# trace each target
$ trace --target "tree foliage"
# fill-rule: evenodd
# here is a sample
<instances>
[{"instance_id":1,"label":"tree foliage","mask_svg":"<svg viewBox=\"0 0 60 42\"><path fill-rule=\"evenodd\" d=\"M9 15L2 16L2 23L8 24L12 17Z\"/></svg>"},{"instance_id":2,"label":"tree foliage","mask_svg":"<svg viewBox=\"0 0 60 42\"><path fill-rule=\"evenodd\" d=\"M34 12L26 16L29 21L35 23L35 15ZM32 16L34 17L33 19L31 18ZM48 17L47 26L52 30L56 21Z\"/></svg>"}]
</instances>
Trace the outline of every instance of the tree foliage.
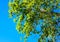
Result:
<instances>
[{"instance_id":1,"label":"tree foliage","mask_svg":"<svg viewBox=\"0 0 60 42\"><path fill-rule=\"evenodd\" d=\"M14 17L14 22L16 22L16 29L19 32L25 33L27 38L30 35L31 35L30 32L34 33L34 34L39 34L41 32L43 33L40 35L40 38L38 39L38 42L46 42L46 38L48 38L48 42L55 42L56 40L55 38L59 34L60 31L59 31L60 29L59 29L60 27L56 25L58 24L57 20L60 21L59 19L60 17L59 13L55 13L55 12L53 12L54 9L58 9L59 7L58 4L59 4L59 0L9 0L9 15L10 17ZM36 28L35 25L38 25L39 24L39 20L43 20L43 23L41 27L41 31L38 31L35 29ZM49 38L51 38L49 39ZM52 39L50 40L50 39Z\"/></svg>"}]
</instances>

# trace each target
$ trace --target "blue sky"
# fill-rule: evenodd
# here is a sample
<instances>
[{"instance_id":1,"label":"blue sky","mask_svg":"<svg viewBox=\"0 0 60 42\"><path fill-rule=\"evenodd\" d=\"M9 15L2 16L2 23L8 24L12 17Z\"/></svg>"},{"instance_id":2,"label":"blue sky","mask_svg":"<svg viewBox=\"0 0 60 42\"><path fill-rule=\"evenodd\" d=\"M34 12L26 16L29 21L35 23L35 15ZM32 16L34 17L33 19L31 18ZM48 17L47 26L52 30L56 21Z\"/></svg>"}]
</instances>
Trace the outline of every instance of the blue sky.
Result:
<instances>
[{"instance_id":1,"label":"blue sky","mask_svg":"<svg viewBox=\"0 0 60 42\"><path fill-rule=\"evenodd\" d=\"M0 42L18 42L16 41L20 42L20 38L18 37L20 37L15 29L15 22L14 24L13 20L8 17L8 0L0 0Z\"/></svg>"},{"instance_id":2,"label":"blue sky","mask_svg":"<svg viewBox=\"0 0 60 42\"><path fill-rule=\"evenodd\" d=\"M8 0L0 0L0 42L24 42L22 41L24 40L20 41L20 36L24 36L22 35L23 34L19 35L15 28L15 24L12 19L8 17L9 13L8 15ZM31 35L33 36L29 36L28 40L26 41L31 42L37 42L37 38L40 36L36 34ZM60 13L60 10L59 11ZM33 40L33 38L34 38L34 39ZM58 40L58 42L59 42L59 41Z\"/></svg>"}]
</instances>

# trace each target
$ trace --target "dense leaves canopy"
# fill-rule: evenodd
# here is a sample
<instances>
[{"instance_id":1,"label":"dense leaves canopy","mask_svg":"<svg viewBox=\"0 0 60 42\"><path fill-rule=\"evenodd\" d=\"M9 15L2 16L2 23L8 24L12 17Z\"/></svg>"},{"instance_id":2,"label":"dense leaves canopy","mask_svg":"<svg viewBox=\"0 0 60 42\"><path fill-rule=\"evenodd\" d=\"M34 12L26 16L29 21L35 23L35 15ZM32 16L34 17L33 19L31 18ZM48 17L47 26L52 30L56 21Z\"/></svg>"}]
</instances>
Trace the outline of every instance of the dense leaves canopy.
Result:
<instances>
[{"instance_id":1,"label":"dense leaves canopy","mask_svg":"<svg viewBox=\"0 0 60 42\"><path fill-rule=\"evenodd\" d=\"M16 29L19 32L25 33L27 38L30 35L31 35L30 32L34 33L34 34L39 34L41 32L43 33L40 35L40 38L38 39L38 42L46 42L46 38L48 38L48 42L55 42L56 40L55 38L57 35L59 35L59 32L60 32L60 26L57 26L58 22L60 22L60 16L59 13L55 13L53 10L56 9L60 8L60 6L57 5L59 4L59 0L11 0L9 1L9 15L10 17L14 17L14 22L16 22ZM41 24L41 31L38 31L35 29L37 25L41 23L39 23L39 20L43 20L43 23ZM49 39L49 38L51 38ZM50 39L52 39L50 40Z\"/></svg>"}]
</instances>

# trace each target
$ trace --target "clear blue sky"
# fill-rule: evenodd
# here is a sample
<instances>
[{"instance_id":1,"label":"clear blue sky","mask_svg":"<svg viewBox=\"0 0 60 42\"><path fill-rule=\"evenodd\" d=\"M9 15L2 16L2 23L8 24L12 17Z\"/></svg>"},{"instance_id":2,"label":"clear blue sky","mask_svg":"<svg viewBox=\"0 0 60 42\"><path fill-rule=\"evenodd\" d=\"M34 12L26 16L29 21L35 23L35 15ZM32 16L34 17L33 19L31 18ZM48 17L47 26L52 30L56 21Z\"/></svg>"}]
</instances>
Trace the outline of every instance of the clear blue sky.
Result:
<instances>
[{"instance_id":1,"label":"clear blue sky","mask_svg":"<svg viewBox=\"0 0 60 42\"><path fill-rule=\"evenodd\" d=\"M8 0L0 0L0 42L24 42L22 41L24 40L20 41L20 36L24 36L22 34L20 35L18 34L15 28L15 24L12 19L11 19L7 16L9 15L8 12ZM40 36L36 34L34 35L33 33L33 35L29 37L27 41L30 42L37 42L37 38ZM59 42L58 40L57 42ZM60 13L60 10L59 11ZM34 38L34 39L33 40L33 38Z\"/></svg>"},{"instance_id":2,"label":"clear blue sky","mask_svg":"<svg viewBox=\"0 0 60 42\"><path fill-rule=\"evenodd\" d=\"M8 0L0 0L0 42L20 42L20 38L18 37L20 37L15 29L15 24L12 19L11 20L8 16Z\"/></svg>"}]
</instances>

